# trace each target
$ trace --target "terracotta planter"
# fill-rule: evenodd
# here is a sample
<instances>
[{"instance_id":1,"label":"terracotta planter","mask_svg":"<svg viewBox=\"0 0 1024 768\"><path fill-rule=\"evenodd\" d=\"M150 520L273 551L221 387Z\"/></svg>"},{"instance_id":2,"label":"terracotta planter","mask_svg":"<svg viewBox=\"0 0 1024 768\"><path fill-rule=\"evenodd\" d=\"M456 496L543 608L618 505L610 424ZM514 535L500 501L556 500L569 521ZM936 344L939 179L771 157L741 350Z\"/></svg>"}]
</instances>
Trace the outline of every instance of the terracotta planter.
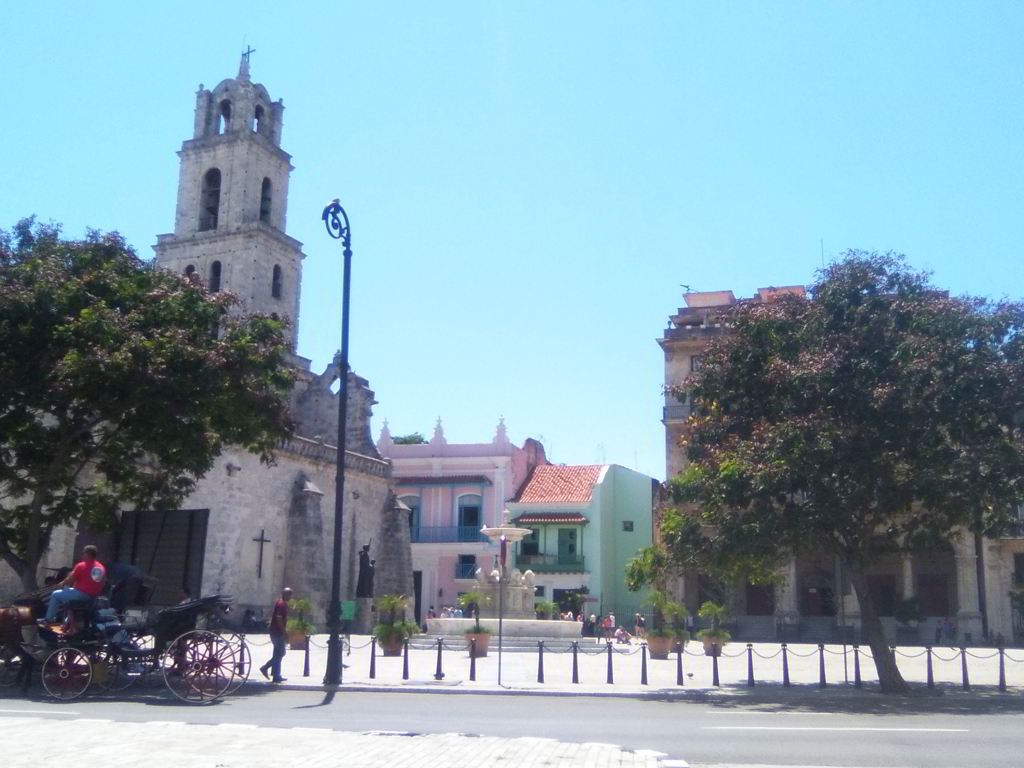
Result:
<instances>
[{"instance_id":1,"label":"terracotta planter","mask_svg":"<svg viewBox=\"0 0 1024 768\"><path fill-rule=\"evenodd\" d=\"M668 636L650 636L646 639L649 656L653 659L667 659L669 654L673 649L676 643L676 639Z\"/></svg>"},{"instance_id":2,"label":"terracotta planter","mask_svg":"<svg viewBox=\"0 0 1024 768\"><path fill-rule=\"evenodd\" d=\"M382 655L393 657L401 656L403 652L404 642L400 636L395 638L378 639L378 646L380 647Z\"/></svg>"},{"instance_id":3,"label":"terracotta planter","mask_svg":"<svg viewBox=\"0 0 1024 768\"><path fill-rule=\"evenodd\" d=\"M475 658L486 657L488 654L489 642L491 635L487 633L466 633L465 636L467 643L475 639Z\"/></svg>"},{"instance_id":4,"label":"terracotta planter","mask_svg":"<svg viewBox=\"0 0 1024 768\"><path fill-rule=\"evenodd\" d=\"M704 637L702 641L704 648L705 655L717 657L721 655L721 651L725 641L719 638Z\"/></svg>"},{"instance_id":5,"label":"terracotta planter","mask_svg":"<svg viewBox=\"0 0 1024 768\"><path fill-rule=\"evenodd\" d=\"M290 630L288 633L289 646L291 650L305 650L307 646L307 637L304 631L300 630Z\"/></svg>"}]
</instances>

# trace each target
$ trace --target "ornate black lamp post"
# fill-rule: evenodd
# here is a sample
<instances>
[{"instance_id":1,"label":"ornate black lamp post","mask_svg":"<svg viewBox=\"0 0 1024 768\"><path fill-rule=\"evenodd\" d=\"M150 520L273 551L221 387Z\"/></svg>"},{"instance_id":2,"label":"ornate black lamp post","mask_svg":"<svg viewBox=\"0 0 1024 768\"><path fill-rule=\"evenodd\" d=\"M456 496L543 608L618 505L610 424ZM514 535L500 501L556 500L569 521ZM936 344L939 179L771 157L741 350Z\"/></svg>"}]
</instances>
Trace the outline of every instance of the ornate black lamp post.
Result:
<instances>
[{"instance_id":1,"label":"ornate black lamp post","mask_svg":"<svg viewBox=\"0 0 1024 768\"><path fill-rule=\"evenodd\" d=\"M328 233L331 237L342 241L344 262L343 275L342 330L341 350L336 472L335 509L331 594L327 610L329 632L327 664L324 681L324 685L340 685L342 672L341 623L341 602L340 587L344 494L344 474L347 408L349 311L351 259L351 234L348 216L336 198L324 208L322 217Z\"/></svg>"}]
</instances>

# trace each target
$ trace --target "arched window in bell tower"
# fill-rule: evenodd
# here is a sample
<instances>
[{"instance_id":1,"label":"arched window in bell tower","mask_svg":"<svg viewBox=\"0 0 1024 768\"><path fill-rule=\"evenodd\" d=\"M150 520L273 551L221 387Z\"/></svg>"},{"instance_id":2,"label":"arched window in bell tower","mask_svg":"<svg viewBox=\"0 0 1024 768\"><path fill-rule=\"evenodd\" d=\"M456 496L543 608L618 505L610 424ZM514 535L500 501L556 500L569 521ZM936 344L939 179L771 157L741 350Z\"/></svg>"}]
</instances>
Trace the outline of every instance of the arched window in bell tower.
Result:
<instances>
[{"instance_id":1,"label":"arched window in bell tower","mask_svg":"<svg viewBox=\"0 0 1024 768\"><path fill-rule=\"evenodd\" d=\"M283 290L283 274L280 265L274 265L272 273L272 282L271 289L272 297L279 300L282 296Z\"/></svg>"},{"instance_id":2,"label":"arched window in bell tower","mask_svg":"<svg viewBox=\"0 0 1024 768\"><path fill-rule=\"evenodd\" d=\"M213 261L210 268L209 291L212 293L219 292L221 288L221 280L222 266L220 261Z\"/></svg>"},{"instance_id":3,"label":"arched window in bell tower","mask_svg":"<svg viewBox=\"0 0 1024 768\"><path fill-rule=\"evenodd\" d=\"M253 132L259 133L263 133L264 119L265 114L263 107L259 105L256 105L254 113L254 117L252 127Z\"/></svg>"},{"instance_id":4,"label":"arched window in bell tower","mask_svg":"<svg viewBox=\"0 0 1024 768\"><path fill-rule=\"evenodd\" d=\"M199 232L217 229L219 211L221 176L219 169L211 168L203 176L201 193L199 219Z\"/></svg>"},{"instance_id":5,"label":"arched window in bell tower","mask_svg":"<svg viewBox=\"0 0 1024 768\"><path fill-rule=\"evenodd\" d=\"M229 99L225 99L220 102L217 126L217 134L223 134L230 131L231 119L231 103Z\"/></svg>"},{"instance_id":6,"label":"arched window in bell tower","mask_svg":"<svg viewBox=\"0 0 1024 768\"><path fill-rule=\"evenodd\" d=\"M272 184L269 178L265 177L262 182L260 207L259 216L259 221L270 224L272 192Z\"/></svg>"}]
</instances>

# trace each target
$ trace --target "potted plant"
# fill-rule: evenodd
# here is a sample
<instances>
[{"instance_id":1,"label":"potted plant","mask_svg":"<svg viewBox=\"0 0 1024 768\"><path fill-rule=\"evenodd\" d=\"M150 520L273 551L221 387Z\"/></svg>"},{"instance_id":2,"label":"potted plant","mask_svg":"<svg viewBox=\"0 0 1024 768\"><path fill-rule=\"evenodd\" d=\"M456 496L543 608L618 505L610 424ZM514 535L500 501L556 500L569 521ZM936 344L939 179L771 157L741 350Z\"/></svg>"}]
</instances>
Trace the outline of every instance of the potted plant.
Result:
<instances>
[{"instance_id":1,"label":"potted plant","mask_svg":"<svg viewBox=\"0 0 1024 768\"><path fill-rule=\"evenodd\" d=\"M474 625L465 631L464 635L468 643L475 640L475 658L484 657L488 655L489 642L491 631L479 623L479 606L484 605L489 605L491 599L488 595L480 591L470 591L458 596L458 603L465 611L469 611L474 621Z\"/></svg>"},{"instance_id":2,"label":"potted plant","mask_svg":"<svg viewBox=\"0 0 1024 768\"><path fill-rule=\"evenodd\" d=\"M418 625L405 619L408 599L405 595L388 594L379 596L375 600L379 621L373 628L373 634L376 638L384 656L396 656L401 655L404 643L408 638L418 633L419 629Z\"/></svg>"},{"instance_id":3,"label":"potted plant","mask_svg":"<svg viewBox=\"0 0 1024 768\"><path fill-rule=\"evenodd\" d=\"M298 614L288 620L286 627L290 649L295 650L303 650L307 648L308 637L314 630L315 626L304 617L312 611L312 603L306 598L291 598L288 603L289 611Z\"/></svg>"},{"instance_id":4,"label":"potted plant","mask_svg":"<svg viewBox=\"0 0 1024 768\"><path fill-rule=\"evenodd\" d=\"M673 601L661 590L652 590L648 596L648 601L653 609L652 626L647 632L647 646L651 659L667 659L670 652L677 643L685 643L688 638L688 634L683 623L686 616L686 610L683 604Z\"/></svg>"},{"instance_id":5,"label":"potted plant","mask_svg":"<svg viewBox=\"0 0 1024 768\"><path fill-rule=\"evenodd\" d=\"M559 611L559 607L556 602L540 600L535 602L534 607L538 619L542 619L553 618Z\"/></svg>"},{"instance_id":6,"label":"potted plant","mask_svg":"<svg viewBox=\"0 0 1024 768\"><path fill-rule=\"evenodd\" d=\"M731 634L720 625L726 620L726 607L706 600L699 608L698 615L711 621L711 627L698 631L697 636L703 643L705 654L709 656L720 656L722 647L731 639Z\"/></svg>"}]
</instances>

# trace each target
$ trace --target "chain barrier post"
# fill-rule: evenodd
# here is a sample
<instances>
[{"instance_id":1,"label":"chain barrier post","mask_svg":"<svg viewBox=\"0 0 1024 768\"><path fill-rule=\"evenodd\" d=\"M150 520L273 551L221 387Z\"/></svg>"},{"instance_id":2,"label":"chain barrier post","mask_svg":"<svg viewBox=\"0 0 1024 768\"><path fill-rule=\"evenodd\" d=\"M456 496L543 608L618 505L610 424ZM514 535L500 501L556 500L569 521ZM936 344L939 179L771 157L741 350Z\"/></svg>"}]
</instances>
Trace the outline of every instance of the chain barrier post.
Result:
<instances>
[{"instance_id":1,"label":"chain barrier post","mask_svg":"<svg viewBox=\"0 0 1024 768\"><path fill-rule=\"evenodd\" d=\"M469 678L471 682L476 680L476 638L471 636L469 649L470 657L470 674Z\"/></svg>"},{"instance_id":2,"label":"chain barrier post","mask_svg":"<svg viewBox=\"0 0 1024 768\"><path fill-rule=\"evenodd\" d=\"M712 656L713 667L712 684L716 687L720 686L719 675L719 669L718 660L719 656L717 652Z\"/></svg>"},{"instance_id":3,"label":"chain barrier post","mask_svg":"<svg viewBox=\"0 0 1024 768\"><path fill-rule=\"evenodd\" d=\"M642 642L641 647L641 685L648 685L647 662L647 644Z\"/></svg>"},{"instance_id":4,"label":"chain barrier post","mask_svg":"<svg viewBox=\"0 0 1024 768\"><path fill-rule=\"evenodd\" d=\"M538 641L538 661L537 682L543 684L544 682L544 669L543 665L544 653L544 645L543 641Z\"/></svg>"},{"instance_id":5,"label":"chain barrier post","mask_svg":"<svg viewBox=\"0 0 1024 768\"><path fill-rule=\"evenodd\" d=\"M755 683L753 667L753 658L752 643L747 643L747 683L748 687L754 687Z\"/></svg>"},{"instance_id":6,"label":"chain barrier post","mask_svg":"<svg viewBox=\"0 0 1024 768\"><path fill-rule=\"evenodd\" d=\"M683 662L682 658L684 650L683 644L681 641L676 644L677 657L676 674L676 682L677 686L684 686L683 666Z\"/></svg>"},{"instance_id":7,"label":"chain barrier post","mask_svg":"<svg viewBox=\"0 0 1024 768\"><path fill-rule=\"evenodd\" d=\"M859 656L859 645L853 645L854 661L854 668L855 688L861 688L862 686L861 672Z\"/></svg>"},{"instance_id":8,"label":"chain barrier post","mask_svg":"<svg viewBox=\"0 0 1024 768\"><path fill-rule=\"evenodd\" d=\"M613 684L613 663L612 658L613 650L612 645L609 641L607 644L607 671L606 680L607 684Z\"/></svg>"},{"instance_id":9,"label":"chain barrier post","mask_svg":"<svg viewBox=\"0 0 1024 768\"><path fill-rule=\"evenodd\" d=\"M932 646L926 646L927 670L927 688L934 688L933 664L932 653Z\"/></svg>"},{"instance_id":10,"label":"chain barrier post","mask_svg":"<svg viewBox=\"0 0 1024 768\"><path fill-rule=\"evenodd\" d=\"M573 641L572 646L572 683L577 684L579 683L578 665L578 641Z\"/></svg>"},{"instance_id":11,"label":"chain barrier post","mask_svg":"<svg viewBox=\"0 0 1024 768\"><path fill-rule=\"evenodd\" d=\"M825 665L824 660L824 647L823 643L818 643L819 657L819 687L826 687Z\"/></svg>"},{"instance_id":12,"label":"chain barrier post","mask_svg":"<svg viewBox=\"0 0 1024 768\"><path fill-rule=\"evenodd\" d=\"M376 644L377 640L376 637L371 637L370 651L371 657L370 661L369 678L374 680L376 676L376 667L375 663L376 653Z\"/></svg>"},{"instance_id":13,"label":"chain barrier post","mask_svg":"<svg viewBox=\"0 0 1024 768\"><path fill-rule=\"evenodd\" d=\"M962 677L962 686L964 690L970 690L970 684L968 675L968 671L966 659L966 648L962 646L960 649L961 655Z\"/></svg>"},{"instance_id":14,"label":"chain barrier post","mask_svg":"<svg viewBox=\"0 0 1024 768\"><path fill-rule=\"evenodd\" d=\"M998 649L999 659L999 682L998 687L1001 692L1006 692L1005 665L1005 653L1004 648L1001 644Z\"/></svg>"},{"instance_id":15,"label":"chain barrier post","mask_svg":"<svg viewBox=\"0 0 1024 768\"><path fill-rule=\"evenodd\" d=\"M784 641L781 645L782 660L783 668L783 684L785 688L790 686L787 645Z\"/></svg>"},{"instance_id":16,"label":"chain barrier post","mask_svg":"<svg viewBox=\"0 0 1024 768\"><path fill-rule=\"evenodd\" d=\"M303 677L310 677L310 635L306 634L305 637L306 642L305 645L304 654Z\"/></svg>"},{"instance_id":17,"label":"chain barrier post","mask_svg":"<svg viewBox=\"0 0 1024 768\"><path fill-rule=\"evenodd\" d=\"M402 680L409 680L409 641L407 637L403 643L403 673Z\"/></svg>"},{"instance_id":18,"label":"chain barrier post","mask_svg":"<svg viewBox=\"0 0 1024 768\"><path fill-rule=\"evenodd\" d=\"M434 678L439 681L444 678L444 674L442 670L442 649L443 639L439 637L437 641L437 649L436 668Z\"/></svg>"}]
</instances>

